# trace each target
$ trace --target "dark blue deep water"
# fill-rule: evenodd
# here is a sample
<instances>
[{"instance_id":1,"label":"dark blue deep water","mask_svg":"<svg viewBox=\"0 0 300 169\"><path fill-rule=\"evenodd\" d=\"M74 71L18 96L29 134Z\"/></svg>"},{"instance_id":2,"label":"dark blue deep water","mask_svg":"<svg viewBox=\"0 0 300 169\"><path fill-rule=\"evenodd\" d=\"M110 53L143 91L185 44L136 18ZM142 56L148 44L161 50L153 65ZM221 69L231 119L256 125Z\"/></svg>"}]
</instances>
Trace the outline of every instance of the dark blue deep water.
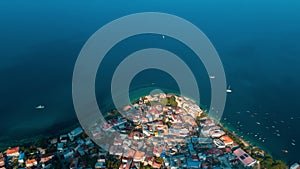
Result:
<instances>
[{"instance_id":1,"label":"dark blue deep water","mask_svg":"<svg viewBox=\"0 0 300 169\"><path fill-rule=\"evenodd\" d=\"M173 1L169 0L159 1L133 1L115 0L108 1L90 0L46 0L42 1L30 0L1 0L0 5L0 105L0 142L15 139L46 133L55 129L61 129L77 122L72 102L72 71L78 55L85 41L98 29L110 21L128 14L151 11L170 13L186 19L198 26L211 40L218 52L225 68L227 79L234 92L227 96L226 108L223 116L225 124L233 130L255 144L262 146L276 157L288 162L299 161L300 141L300 106L299 102L300 92L300 45L300 2L296 0L284 1L242 1L238 0L228 1L209 0L205 1ZM132 52L145 48L156 47L170 50L179 56L189 65L196 77L200 87L201 99L201 104L206 105L210 104L210 86L207 74L201 62L196 60L194 55L187 46L171 38L162 39L160 35L143 35L129 38L121 42L110 51L99 69L96 84L97 98L101 109L105 110L112 109L109 90L112 73L120 61ZM146 93L155 88L168 89L164 91L175 92L179 89L172 77L158 70L149 70L139 73L131 83L132 99ZM46 109L37 111L34 107L40 104L46 105ZM290 153L284 154L281 149L287 149Z\"/></svg>"}]
</instances>

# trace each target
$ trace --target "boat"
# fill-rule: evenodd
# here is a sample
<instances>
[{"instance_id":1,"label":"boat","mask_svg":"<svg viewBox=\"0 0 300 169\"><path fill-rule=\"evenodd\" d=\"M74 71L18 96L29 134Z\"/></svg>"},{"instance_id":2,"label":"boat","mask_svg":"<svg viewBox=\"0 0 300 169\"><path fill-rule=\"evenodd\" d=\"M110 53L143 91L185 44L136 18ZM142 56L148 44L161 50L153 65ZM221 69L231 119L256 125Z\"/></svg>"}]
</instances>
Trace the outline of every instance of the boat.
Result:
<instances>
[{"instance_id":1,"label":"boat","mask_svg":"<svg viewBox=\"0 0 300 169\"><path fill-rule=\"evenodd\" d=\"M162 38L165 39L165 36L163 35L162 34Z\"/></svg>"},{"instance_id":2,"label":"boat","mask_svg":"<svg viewBox=\"0 0 300 169\"><path fill-rule=\"evenodd\" d=\"M286 149L282 149L283 154L284 153L288 153L288 150Z\"/></svg>"},{"instance_id":3,"label":"boat","mask_svg":"<svg viewBox=\"0 0 300 169\"><path fill-rule=\"evenodd\" d=\"M229 85L226 91L228 93L232 93L232 91Z\"/></svg>"},{"instance_id":4,"label":"boat","mask_svg":"<svg viewBox=\"0 0 300 169\"><path fill-rule=\"evenodd\" d=\"M293 142L290 144L293 146L297 145Z\"/></svg>"},{"instance_id":5,"label":"boat","mask_svg":"<svg viewBox=\"0 0 300 169\"><path fill-rule=\"evenodd\" d=\"M44 109L46 107L43 105L39 105L34 108L38 109Z\"/></svg>"},{"instance_id":6,"label":"boat","mask_svg":"<svg viewBox=\"0 0 300 169\"><path fill-rule=\"evenodd\" d=\"M215 76L211 75L208 77L211 79L215 79Z\"/></svg>"},{"instance_id":7,"label":"boat","mask_svg":"<svg viewBox=\"0 0 300 169\"><path fill-rule=\"evenodd\" d=\"M258 125L262 124L260 122L256 122L257 126Z\"/></svg>"}]
</instances>

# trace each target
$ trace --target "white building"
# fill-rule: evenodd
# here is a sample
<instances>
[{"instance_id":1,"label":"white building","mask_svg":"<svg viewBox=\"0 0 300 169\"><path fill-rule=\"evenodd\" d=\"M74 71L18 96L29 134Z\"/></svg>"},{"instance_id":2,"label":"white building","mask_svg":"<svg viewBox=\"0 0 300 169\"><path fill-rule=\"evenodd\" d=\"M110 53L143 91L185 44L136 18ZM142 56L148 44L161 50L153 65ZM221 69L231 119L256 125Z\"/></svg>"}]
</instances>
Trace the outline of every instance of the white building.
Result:
<instances>
[{"instance_id":1,"label":"white building","mask_svg":"<svg viewBox=\"0 0 300 169\"><path fill-rule=\"evenodd\" d=\"M298 163L294 163L294 164L290 166L290 169L300 169L300 165Z\"/></svg>"}]
</instances>

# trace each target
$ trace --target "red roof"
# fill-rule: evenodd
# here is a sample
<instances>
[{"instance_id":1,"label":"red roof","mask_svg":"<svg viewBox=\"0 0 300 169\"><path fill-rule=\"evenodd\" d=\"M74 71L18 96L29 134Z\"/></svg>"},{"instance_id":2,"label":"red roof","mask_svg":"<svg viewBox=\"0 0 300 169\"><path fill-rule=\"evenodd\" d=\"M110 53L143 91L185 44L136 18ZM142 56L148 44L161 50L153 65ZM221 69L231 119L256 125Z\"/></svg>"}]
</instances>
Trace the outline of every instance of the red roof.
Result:
<instances>
[{"instance_id":1,"label":"red roof","mask_svg":"<svg viewBox=\"0 0 300 169\"><path fill-rule=\"evenodd\" d=\"M38 162L34 159L28 159L28 161L27 159L25 163L28 164L32 164L36 162Z\"/></svg>"},{"instance_id":2,"label":"red roof","mask_svg":"<svg viewBox=\"0 0 300 169\"><path fill-rule=\"evenodd\" d=\"M233 140L227 135L225 135L219 138L226 144L232 144L233 142Z\"/></svg>"},{"instance_id":3,"label":"red roof","mask_svg":"<svg viewBox=\"0 0 300 169\"><path fill-rule=\"evenodd\" d=\"M19 152L19 147L15 147L13 148L9 148L6 152L7 155L13 154Z\"/></svg>"}]
</instances>

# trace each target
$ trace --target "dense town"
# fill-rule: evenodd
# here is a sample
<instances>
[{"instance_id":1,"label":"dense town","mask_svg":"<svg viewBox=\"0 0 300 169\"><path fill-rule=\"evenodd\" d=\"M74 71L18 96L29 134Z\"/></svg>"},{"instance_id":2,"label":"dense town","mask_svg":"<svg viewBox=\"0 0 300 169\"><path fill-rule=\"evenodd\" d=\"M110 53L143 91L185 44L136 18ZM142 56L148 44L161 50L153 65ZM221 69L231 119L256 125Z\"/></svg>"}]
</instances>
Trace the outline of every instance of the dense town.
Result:
<instances>
[{"instance_id":1,"label":"dense town","mask_svg":"<svg viewBox=\"0 0 300 169\"><path fill-rule=\"evenodd\" d=\"M259 148L251 145L227 130L219 123L209 116L191 99L170 94L159 93L142 97L131 104L124 107L120 110L106 116L106 123L100 122L94 124L84 131L81 127L78 127L68 133L47 139L43 144L11 147L0 153L0 169L9 168L68 168L72 169L83 168L98 168L135 169L166 168L170 169L191 168L216 169L253 168L287 168L285 164L280 161L276 160ZM300 169L299 164L297 162L289 167L292 169Z\"/></svg>"}]
</instances>

